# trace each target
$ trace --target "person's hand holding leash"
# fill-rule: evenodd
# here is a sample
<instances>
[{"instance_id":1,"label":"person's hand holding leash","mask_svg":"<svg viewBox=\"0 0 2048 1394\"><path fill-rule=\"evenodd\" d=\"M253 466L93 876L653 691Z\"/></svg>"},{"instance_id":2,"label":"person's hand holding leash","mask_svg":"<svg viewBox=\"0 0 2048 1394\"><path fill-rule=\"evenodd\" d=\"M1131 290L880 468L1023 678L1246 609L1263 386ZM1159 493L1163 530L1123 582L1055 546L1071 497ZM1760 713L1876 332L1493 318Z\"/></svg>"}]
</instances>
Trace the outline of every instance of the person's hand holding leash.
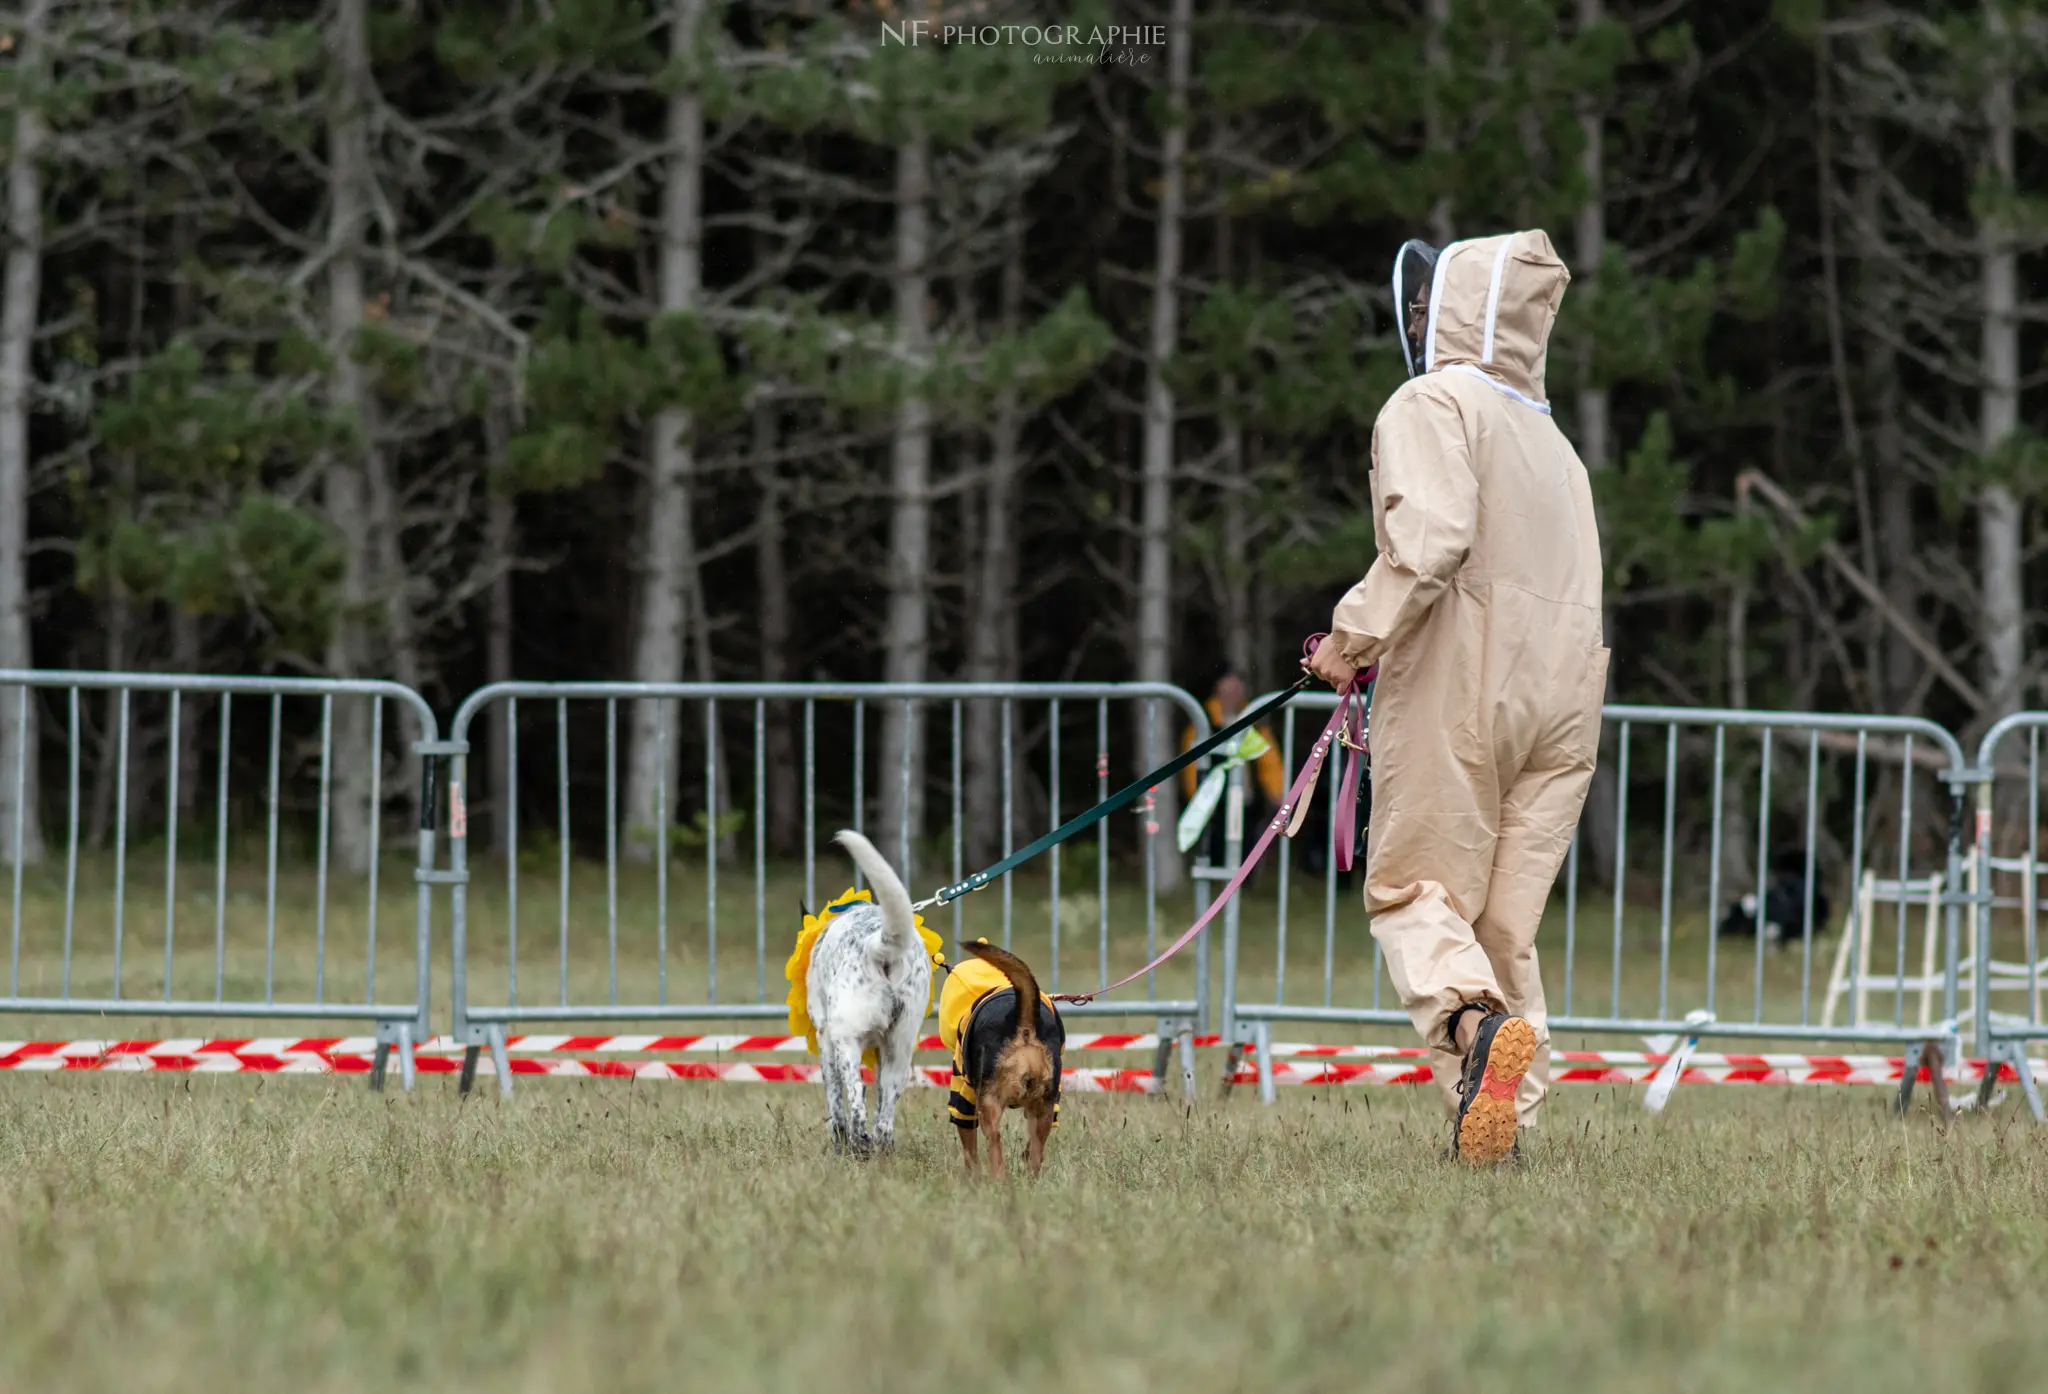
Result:
<instances>
[{"instance_id":1,"label":"person's hand holding leash","mask_svg":"<svg viewBox=\"0 0 2048 1394\"><path fill-rule=\"evenodd\" d=\"M1339 694L1344 693L1356 678L1357 670L1344 656L1340 642L1335 635L1325 635L1311 655L1303 659L1303 666L1313 675L1330 683Z\"/></svg>"}]
</instances>

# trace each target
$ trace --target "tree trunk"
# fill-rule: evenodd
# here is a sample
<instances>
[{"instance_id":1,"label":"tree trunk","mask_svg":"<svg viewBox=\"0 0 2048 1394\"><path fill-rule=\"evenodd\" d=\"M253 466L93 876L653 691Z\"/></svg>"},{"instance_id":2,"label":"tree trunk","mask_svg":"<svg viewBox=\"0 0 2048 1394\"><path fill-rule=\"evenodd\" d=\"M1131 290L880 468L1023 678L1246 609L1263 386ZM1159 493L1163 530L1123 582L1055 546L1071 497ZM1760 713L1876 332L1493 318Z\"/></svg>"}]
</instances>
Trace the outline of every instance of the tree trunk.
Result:
<instances>
[{"instance_id":1,"label":"tree trunk","mask_svg":"<svg viewBox=\"0 0 2048 1394\"><path fill-rule=\"evenodd\" d=\"M1888 601L1897 613L1918 620L1920 597L1911 563L1917 546L1913 481L1906 472L1903 431L1892 386L1897 381L1893 352L1886 347L1873 350L1872 386L1877 404L1873 443L1877 471L1880 554L1886 560L1882 583ZM1907 714L1906 707L1921 678L1922 662L1910 643L1894 625L1885 626L1882 697L1886 711Z\"/></svg>"},{"instance_id":2,"label":"tree trunk","mask_svg":"<svg viewBox=\"0 0 2048 1394\"><path fill-rule=\"evenodd\" d=\"M1605 256L1604 155L1604 115L1595 99L1586 96L1580 100L1579 120L1582 136L1581 173L1587 193L1576 217L1576 279L1572 293L1581 299L1597 294L1599 272ZM1577 412L1579 454L1590 472L1602 469L1610 463L1608 392L1595 375L1591 339L1582 347ZM1578 27L1582 34L1604 22L1604 0L1578 0Z\"/></svg>"},{"instance_id":3,"label":"tree trunk","mask_svg":"<svg viewBox=\"0 0 2048 1394\"><path fill-rule=\"evenodd\" d=\"M361 421L365 442L363 458L375 571L374 585L383 615L386 664L379 676L388 676L418 693L423 690L425 673L411 601L410 575L404 552L398 505L388 463L376 440L377 404L367 393L361 404ZM409 814L403 825L407 830L418 828L422 787L417 779L404 779L395 792ZM425 737L407 708L398 709L398 728L407 746ZM337 719L340 705L369 705L361 702L337 703Z\"/></svg>"},{"instance_id":4,"label":"tree trunk","mask_svg":"<svg viewBox=\"0 0 2048 1394\"><path fill-rule=\"evenodd\" d=\"M1271 640L1272 594L1253 559L1257 537L1247 525L1238 554L1242 559L1244 577L1245 635L1243 655L1232 653L1232 661L1244 663L1244 675L1252 694L1270 691L1275 648ZM1263 438L1255 425L1245 428L1237 447L1247 491L1245 500L1248 506L1256 497L1261 480ZM1263 283L1263 243L1261 223L1254 222L1249 230L1246 282L1254 287Z\"/></svg>"},{"instance_id":5,"label":"tree trunk","mask_svg":"<svg viewBox=\"0 0 2048 1394\"><path fill-rule=\"evenodd\" d=\"M1448 124L1443 111L1444 93L1451 72L1446 35L1452 19L1452 0L1428 0L1425 42L1425 63L1430 75L1425 102L1425 137L1427 148L1440 157L1448 157L1450 144ZM1446 192L1437 199L1429 215L1430 236L1439 250L1454 240L1453 200Z\"/></svg>"},{"instance_id":6,"label":"tree trunk","mask_svg":"<svg viewBox=\"0 0 2048 1394\"><path fill-rule=\"evenodd\" d=\"M997 397L987 480L982 493L974 588L970 599L966 680L974 682L1012 681L1017 678L1018 646L1016 595L1019 535L1017 515L1021 413L1016 392L1006 389ZM975 867L992 862L1001 852L1003 771L1000 701L973 701L966 708L963 815L966 858ZM1006 337L1017 334L1022 316L1025 217L1021 189L1011 194L1006 230L999 333ZM1013 827L1020 826L1012 797Z\"/></svg>"},{"instance_id":7,"label":"tree trunk","mask_svg":"<svg viewBox=\"0 0 2048 1394\"><path fill-rule=\"evenodd\" d=\"M1865 575L1874 578L1887 573L1880 561L1879 529L1871 486L1871 462L1863 444L1863 430L1848 347L1841 249L1835 214L1839 196L1835 170L1834 140L1838 117L1834 94L1835 67L1827 28L1822 26L1815 39L1817 152L1823 284L1831 368L1843 449L1849 460L1856 511L1860 564ZM1864 673L1869 702L1885 704L1884 619L1874 611L1865 614L1862 624ZM1873 182L1867 173L1858 182L1857 200L1868 203L1866 191ZM1843 679L1853 681L1855 674L1845 671Z\"/></svg>"},{"instance_id":8,"label":"tree trunk","mask_svg":"<svg viewBox=\"0 0 2048 1394\"><path fill-rule=\"evenodd\" d=\"M1865 350L1864 372L1872 419L1870 441L1876 488L1877 569L1875 573L1894 612L1918 621L1921 597L1912 563L1917 553L1914 486L1905 457L1905 435L1899 407L1900 387L1897 358L1889 336L1883 333L1858 334ZM1884 711L1905 714L1923 672L1923 661L1896 625L1883 624L1879 647L1878 699ZM1858 133L1857 163L1860 170L1854 193L1858 230L1879 227L1879 182L1874 172L1877 155L1868 123ZM1857 300L1871 321L1882 326L1895 323L1897 282L1882 266L1861 278ZM1851 242L1850 255L1863 253L1866 267L1875 261L1870 249Z\"/></svg>"},{"instance_id":9,"label":"tree trunk","mask_svg":"<svg viewBox=\"0 0 2048 1394\"><path fill-rule=\"evenodd\" d=\"M367 504L367 456L375 448L369 437L367 389L354 356L354 341L365 317L361 258L369 211L367 111L370 95L366 0L338 0L328 39L333 70L329 111L329 191L328 328L333 365L329 388L334 406L361 435L333 452L325 471L324 498L330 521L343 541L344 569L339 609L329 643L328 668L337 677L370 676L372 667L366 623L378 561ZM370 704L352 699L336 702L332 831L334 855L346 870L359 873L368 867L372 822L381 814L369 807L373 763L383 753L373 750Z\"/></svg>"},{"instance_id":10,"label":"tree trunk","mask_svg":"<svg viewBox=\"0 0 2048 1394\"><path fill-rule=\"evenodd\" d=\"M762 402L754 410L752 446L761 501L755 545L757 597L760 609L762 681L772 683L793 681L789 660L791 643L790 590L785 544L785 484L772 457L778 446L778 425L774 405ZM802 719L800 703L770 702L766 708L766 838L772 854L792 857L801 851L801 791L794 724Z\"/></svg>"},{"instance_id":11,"label":"tree trunk","mask_svg":"<svg viewBox=\"0 0 2048 1394\"><path fill-rule=\"evenodd\" d=\"M43 290L43 143L48 135L34 100L19 100L14 109L14 145L6 179L6 305L0 308L0 669L36 667L29 637L29 425L37 306ZM42 862L43 848L35 692L0 687L0 862L12 862L17 840L22 862ZM49 0L30 0L20 22L20 51L13 57L17 91L42 77L43 47L49 38Z\"/></svg>"},{"instance_id":12,"label":"tree trunk","mask_svg":"<svg viewBox=\"0 0 2048 1394\"><path fill-rule=\"evenodd\" d=\"M684 410L669 407L657 413L652 429L633 670L637 683L679 683L685 676L685 632L695 568L692 498L695 470L691 421ZM694 76L667 103L668 156L662 209L659 308L663 314L694 312L700 293L701 196L704 135L700 88ZM670 825L688 821L677 805L680 732L671 702L633 703L626 807L628 855L639 861L652 857L658 814L657 791L666 786ZM685 67L692 65L703 0L675 0L670 9L670 59Z\"/></svg>"},{"instance_id":13,"label":"tree trunk","mask_svg":"<svg viewBox=\"0 0 2048 1394\"><path fill-rule=\"evenodd\" d=\"M11 159L8 172L4 307L0 307L0 670L33 668L27 547L30 470L27 429L32 403L32 351L38 317L43 239L40 160L47 133L43 117L33 101L18 101L15 111ZM33 691L0 688L0 862L12 862L18 842L23 863L41 862L45 850L39 812L38 708ZM22 15L15 62L17 89L41 78L51 0L29 0Z\"/></svg>"},{"instance_id":14,"label":"tree trunk","mask_svg":"<svg viewBox=\"0 0 2048 1394\"><path fill-rule=\"evenodd\" d=\"M200 805L201 757L200 742L204 716L210 711L213 699L202 693L185 693L179 701L178 752L178 803L176 812L180 827L194 826ZM171 665L173 673L195 676L204 670L204 637L199 616L175 604L170 607ZM190 277L179 273L172 285L172 321L180 333L197 322L195 297ZM183 268L193 255L195 243L194 219L181 213L172 222L172 253L176 266Z\"/></svg>"},{"instance_id":15,"label":"tree trunk","mask_svg":"<svg viewBox=\"0 0 2048 1394\"><path fill-rule=\"evenodd\" d=\"M485 551L491 577L487 601L485 643L486 683L495 684L513 681L514 668L512 647L513 621L512 571L517 547L517 504L511 493L494 486L501 477L509 446L510 426L502 403L488 405L484 417L488 470L494 482L487 495ZM515 738L509 703L499 700L485 709L490 771L484 783L489 793L492 848L502 858L516 857L512 822L518 794L511 778L511 760Z\"/></svg>"},{"instance_id":16,"label":"tree trunk","mask_svg":"<svg viewBox=\"0 0 2048 1394\"><path fill-rule=\"evenodd\" d=\"M1223 656L1227 664L1248 683L1252 682L1254 639L1247 511L1251 501L1251 484L1245 473L1244 428L1232 419L1224 424L1224 468L1233 485L1222 510L1220 545ZM1226 384L1226 391L1232 390L1235 384Z\"/></svg>"},{"instance_id":17,"label":"tree trunk","mask_svg":"<svg viewBox=\"0 0 2048 1394\"><path fill-rule=\"evenodd\" d=\"M1981 716L1987 723L2019 708L2023 700L2024 637L2021 508L2012 491L2002 483L1985 487L1977 500L1985 660L1983 684L1990 706ZM1980 220L1978 234L1982 250L1981 309L1982 392L1980 402L1980 449L1989 458L2007 444L2018 423L2019 338L2017 310L2017 257L1996 198ZM1994 57L1982 105L1986 126L1985 173L1997 183L2000 195L2011 190L2014 174L2013 76L2003 57ZM1987 0L1985 14L1995 50L2005 37L2005 24L1997 0Z\"/></svg>"},{"instance_id":18,"label":"tree trunk","mask_svg":"<svg viewBox=\"0 0 2048 1394\"><path fill-rule=\"evenodd\" d=\"M1219 387L1225 411L1220 421L1220 473L1224 483L1220 499L1217 574L1223 660L1247 683L1252 682L1253 621L1251 608L1248 521L1253 492L1247 469L1244 429L1237 404L1238 380L1227 373ZM1215 279L1219 287L1232 284L1233 260L1232 221L1226 212L1217 222Z\"/></svg>"},{"instance_id":19,"label":"tree trunk","mask_svg":"<svg viewBox=\"0 0 2048 1394\"><path fill-rule=\"evenodd\" d=\"M1575 233L1578 280L1572 293L1581 297L1597 295L1600 268L1605 256L1604 113L1590 96L1581 100L1579 118L1582 134L1581 170L1587 197L1578 210ZM1583 852L1581 864L1599 884L1612 885L1619 845L1618 771L1611 750L1604 750L1591 782L1579 826ZM1591 338L1581 347L1580 382L1576 403L1579 454L1588 471L1596 474L1612 465L1609 392L1597 375ZM1604 21L1604 0L1578 0L1578 27L1583 34ZM1603 630L1610 645L1614 637L1614 613L1610 604L1603 613ZM1608 698L1612 698L1613 680L1610 668Z\"/></svg>"},{"instance_id":20,"label":"tree trunk","mask_svg":"<svg viewBox=\"0 0 2048 1394\"><path fill-rule=\"evenodd\" d=\"M1176 403L1166 375L1177 344L1182 253L1192 9L1191 0L1172 0L1168 29L1166 129L1162 134L1162 163L1155 234L1154 288L1147 351L1147 377L1143 432L1137 648L1139 681L1172 682L1172 565ZM1154 844L1155 888L1162 894L1179 890L1185 876L1172 833L1177 821L1177 785L1168 780L1155 788L1152 820L1161 831ZM1178 711L1150 702L1135 713L1140 773L1166 761L1182 719ZM1154 708L1149 724L1146 706Z\"/></svg>"},{"instance_id":21,"label":"tree trunk","mask_svg":"<svg viewBox=\"0 0 2048 1394\"><path fill-rule=\"evenodd\" d=\"M685 534L691 545L686 560L686 577L691 609L690 632L697 682L707 684L717 680L711 644L711 626L707 592L701 566L696 559L693 531ZM711 786L715 791L714 803L717 819L723 819L734 812L732 773L723 736L729 709L715 714L706 736L711 749ZM722 862L730 862L736 854L737 836L733 832L717 836L717 857ZM706 827L706 837L713 835L714 827ZM750 805L745 816L752 817Z\"/></svg>"},{"instance_id":22,"label":"tree trunk","mask_svg":"<svg viewBox=\"0 0 2048 1394\"><path fill-rule=\"evenodd\" d=\"M87 825L87 844L95 848L105 848L116 808L116 784L124 772L121 761L120 730L121 692L108 690L102 700L102 718ZM134 616L134 604L117 580L107 586L103 601L104 664L107 672L127 672L132 668L131 639ZM132 697L129 703L131 722L135 714ZM132 487L124 492L132 498Z\"/></svg>"},{"instance_id":23,"label":"tree trunk","mask_svg":"<svg viewBox=\"0 0 2048 1394\"><path fill-rule=\"evenodd\" d=\"M1741 773L1748 748L1733 731L1724 746L1724 765L1722 786L1721 885L1724 902L1753 888L1750 823L1744 801L1747 784ZM1728 705L1735 710L1746 710L1749 704L1747 665L1749 590L1747 581L1738 581L1732 590L1727 627L1727 655Z\"/></svg>"},{"instance_id":24,"label":"tree trunk","mask_svg":"<svg viewBox=\"0 0 2048 1394\"><path fill-rule=\"evenodd\" d=\"M897 411L891 454L891 507L887 626L885 633L885 678L891 683L917 683L926 680L928 659L931 414L920 385L914 382ZM923 370L929 358L930 146L920 118L908 117L909 134L896 151L895 261L892 275L899 352L915 374ZM885 717L879 774L881 846L895 853L899 870L907 879L914 873L912 851L923 830L923 712L920 704L891 702ZM914 0L905 13L914 20L925 14L924 0Z\"/></svg>"}]
</instances>

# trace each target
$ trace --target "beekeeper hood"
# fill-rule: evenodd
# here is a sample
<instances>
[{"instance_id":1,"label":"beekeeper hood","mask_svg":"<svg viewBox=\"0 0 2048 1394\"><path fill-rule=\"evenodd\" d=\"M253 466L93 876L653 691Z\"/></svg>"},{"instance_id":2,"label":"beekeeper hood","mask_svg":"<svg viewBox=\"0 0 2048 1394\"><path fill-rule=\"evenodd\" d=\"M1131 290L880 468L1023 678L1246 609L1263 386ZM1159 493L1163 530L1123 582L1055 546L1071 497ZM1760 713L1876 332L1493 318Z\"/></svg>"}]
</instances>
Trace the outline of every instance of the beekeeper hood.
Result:
<instances>
[{"instance_id":1,"label":"beekeeper hood","mask_svg":"<svg viewBox=\"0 0 2048 1394\"><path fill-rule=\"evenodd\" d=\"M1425 351L1423 328L1426 314L1427 294L1439 250L1415 238L1403 244L1396 258L1391 281L1394 314L1400 331L1405 364L1410 378L1421 372Z\"/></svg>"},{"instance_id":2,"label":"beekeeper hood","mask_svg":"<svg viewBox=\"0 0 2048 1394\"><path fill-rule=\"evenodd\" d=\"M1430 264L1430 285L1420 344L1412 344L1403 336L1411 373L1452 370L1480 375L1506 395L1548 413L1545 374L1548 339L1570 276L1544 231L1532 230L1452 243L1435 254ZM1414 291L1401 283L1406 268L1422 259L1409 251L1423 244L1409 243L1396 264L1397 293Z\"/></svg>"}]
</instances>

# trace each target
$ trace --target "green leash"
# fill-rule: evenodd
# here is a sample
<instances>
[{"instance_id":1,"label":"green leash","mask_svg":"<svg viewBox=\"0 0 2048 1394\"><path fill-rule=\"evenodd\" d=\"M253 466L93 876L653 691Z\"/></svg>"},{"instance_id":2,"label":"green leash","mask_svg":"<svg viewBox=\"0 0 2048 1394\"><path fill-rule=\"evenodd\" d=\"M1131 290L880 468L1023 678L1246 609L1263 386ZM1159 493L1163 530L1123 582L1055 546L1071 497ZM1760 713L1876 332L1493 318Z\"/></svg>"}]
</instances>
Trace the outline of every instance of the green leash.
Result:
<instances>
[{"instance_id":1,"label":"green leash","mask_svg":"<svg viewBox=\"0 0 2048 1394\"><path fill-rule=\"evenodd\" d=\"M1143 776L1115 794L995 864L939 891L912 907L917 910L947 904L984 887L1028 861L1084 831L1122 809L1274 713L1316 679L1305 673L1302 678L1256 709L1244 715L1159 768Z\"/></svg>"}]
</instances>

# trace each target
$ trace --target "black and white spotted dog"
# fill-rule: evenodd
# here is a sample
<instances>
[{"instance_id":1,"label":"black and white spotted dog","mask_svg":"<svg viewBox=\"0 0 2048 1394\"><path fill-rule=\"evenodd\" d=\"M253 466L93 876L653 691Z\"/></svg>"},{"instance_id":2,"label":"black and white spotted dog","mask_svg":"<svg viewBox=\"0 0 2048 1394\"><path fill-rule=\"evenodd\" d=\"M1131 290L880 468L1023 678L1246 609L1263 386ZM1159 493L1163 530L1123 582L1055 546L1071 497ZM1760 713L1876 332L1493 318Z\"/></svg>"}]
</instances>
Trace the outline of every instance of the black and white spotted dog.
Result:
<instances>
[{"instance_id":1,"label":"black and white spotted dog","mask_svg":"<svg viewBox=\"0 0 2048 1394\"><path fill-rule=\"evenodd\" d=\"M860 1152L892 1146L896 1106L911 1077L912 1059L931 998L932 960L916 929L912 902L899 877L865 836L843 829L836 836L870 883L876 902L859 904L838 914L814 947L807 974L809 1012L818 1037L831 1140L835 1147ZM871 1134L861 1070L864 1053L871 1048L877 1053L877 1105Z\"/></svg>"},{"instance_id":2,"label":"black and white spotted dog","mask_svg":"<svg viewBox=\"0 0 2048 1394\"><path fill-rule=\"evenodd\" d=\"M1812 921L1806 919L1808 890L1803 851L1780 854L1766 887L1762 915L1758 914L1757 897L1752 891L1729 906L1718 929L1721 937L1762 937L1765 944L1774 947L1806 938L1809 922L1815 939L1826 934L1832 904L1818 877L1812 889Z\"/></svg>"}]
</instances>

